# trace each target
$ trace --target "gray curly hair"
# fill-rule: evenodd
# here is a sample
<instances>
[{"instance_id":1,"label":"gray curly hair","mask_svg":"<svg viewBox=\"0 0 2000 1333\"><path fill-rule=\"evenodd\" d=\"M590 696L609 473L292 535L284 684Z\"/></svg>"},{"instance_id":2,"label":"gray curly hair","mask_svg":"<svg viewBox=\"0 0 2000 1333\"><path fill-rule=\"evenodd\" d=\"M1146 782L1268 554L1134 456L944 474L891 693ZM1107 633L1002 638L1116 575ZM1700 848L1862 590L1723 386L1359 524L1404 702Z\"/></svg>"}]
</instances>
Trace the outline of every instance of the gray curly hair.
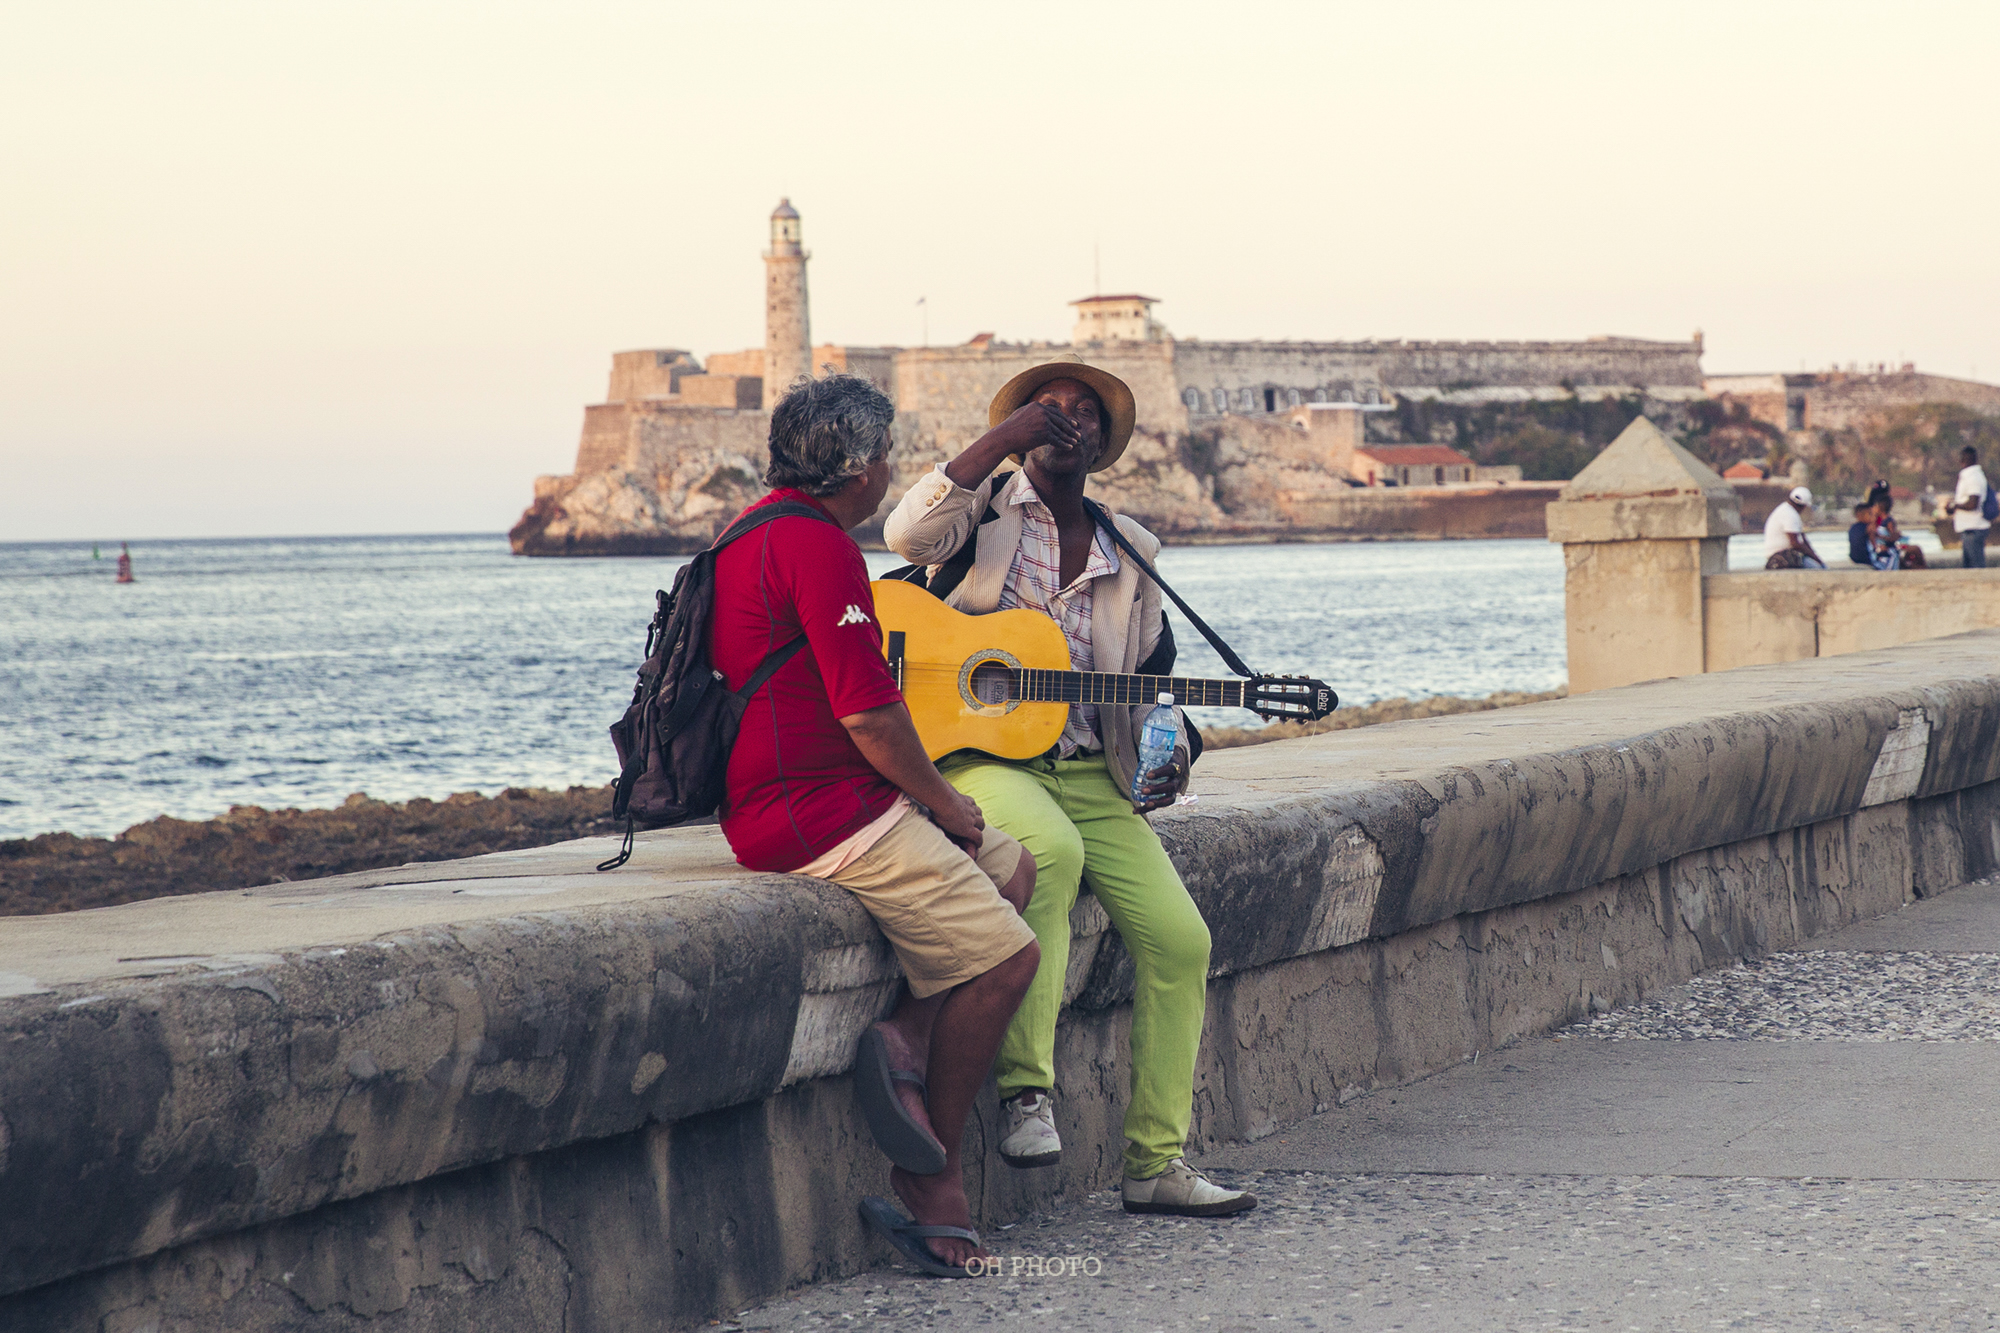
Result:
<instances>
[{"instance_id":1,"label":"gray curly hair","mask_svg":"<svg viewBox=\"0 0 2000 1333\"><path fill-rule=\"evenodd\" d=\"M894 414L893 404L872 382L849 374L834 374L818 379L803 376L792 384L773 410L769 435L770 462L764 478L771 487L793 487L817 498L832 495L887 454L891 446L890 427Z\"/></svg>"}]
</instances>

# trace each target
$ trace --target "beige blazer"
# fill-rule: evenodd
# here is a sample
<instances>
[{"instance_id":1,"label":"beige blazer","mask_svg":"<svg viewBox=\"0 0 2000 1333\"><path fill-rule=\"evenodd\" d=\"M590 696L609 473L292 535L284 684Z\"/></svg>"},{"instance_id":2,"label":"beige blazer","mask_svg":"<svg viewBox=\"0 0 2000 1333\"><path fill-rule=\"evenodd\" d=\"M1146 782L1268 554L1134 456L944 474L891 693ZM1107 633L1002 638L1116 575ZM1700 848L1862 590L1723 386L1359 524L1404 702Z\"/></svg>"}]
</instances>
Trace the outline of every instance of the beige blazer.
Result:
<instances>
[{"instance_id":1,"label":"beige blazer","mask_svg":"<svg viewBox=\"0 0 2000 1333\"><path fill-rule=\"evenodd\" d=\"M970 615L996 611L1023 527L1020 508L1009 503L1022 474L1013 472L996 498L991 477L972 490L960 489L939 466L913 484L884 523L884 543L907 561L934 569L963 547L991 502L998 517L981 528L974 563L945 603ZM1118 572L1094 579L1091 625L1093 655L1099 671L1133 673L1159 643L1162 621L1160 588L1121 552ZM1111 776L1128 792L1137 766L1138 732L1152 705L1099 707L1099 728ZM1130 517L1113 515L1121 533L1151 562L1157 558L1160 542ZM1184 738L1177 752L1186 772L1187 748ZM1185 739L1186 722L1177 706Z\"/></svg>"}]
</instances>

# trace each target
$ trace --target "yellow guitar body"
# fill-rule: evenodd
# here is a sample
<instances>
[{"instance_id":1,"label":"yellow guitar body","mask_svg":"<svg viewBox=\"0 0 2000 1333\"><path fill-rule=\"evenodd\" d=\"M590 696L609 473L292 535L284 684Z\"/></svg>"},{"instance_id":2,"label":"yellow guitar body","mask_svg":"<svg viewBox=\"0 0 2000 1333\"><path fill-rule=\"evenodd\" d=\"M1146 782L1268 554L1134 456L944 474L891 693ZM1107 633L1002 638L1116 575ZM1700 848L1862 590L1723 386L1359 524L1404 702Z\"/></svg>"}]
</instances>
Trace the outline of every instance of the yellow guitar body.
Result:
<instances>
[{"instance_id":1,"label":"yellow guitar body","mask_svg":"<svg viewBox=\"0 0 2000 1333\"><path fill-rule=\"evenodd\" d=\"M973 748L1007 759L1028 759L1047 751L1059 740L1069 711L1068 703L1007 700L986 704L975 690L984 682L975 676L980 667L1071 670L1067 641L1059 624L1039 612L1018 608L974 617L955 610L917 585L887 579L870 584L892 669L897 665L892 634L902 633L901 688L926 751L934 759L958 749Z\"/></svg>"}]
</instances>

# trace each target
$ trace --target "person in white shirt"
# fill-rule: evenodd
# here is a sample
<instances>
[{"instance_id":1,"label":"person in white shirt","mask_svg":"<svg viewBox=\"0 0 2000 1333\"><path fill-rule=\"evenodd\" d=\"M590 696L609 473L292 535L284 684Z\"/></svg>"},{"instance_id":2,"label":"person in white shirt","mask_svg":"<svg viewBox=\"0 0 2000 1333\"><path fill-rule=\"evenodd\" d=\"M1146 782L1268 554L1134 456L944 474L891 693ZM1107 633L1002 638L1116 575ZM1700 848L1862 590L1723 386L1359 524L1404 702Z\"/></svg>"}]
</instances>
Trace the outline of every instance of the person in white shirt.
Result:
<instances>
[{"instance_id":1,"label":"person in white shirt","mask_svg":"<svg viewBox=\"0 0 2000 1333\"><path fill-rule=\"evenodd\" d=\"M1982 509L1990 483L1979 464L1977 450L1968 445L1961 452L1962 468L1958 476L1952 507L1954 528L1959 535L1962 547L1962 565L1968 568L1985 568L1985 546L1991 523L1983 516Z\"/></svg>"},{"instance_id":2,"label":"person in white shirt","mask_svg":"<svg viewBox=\"0 0 2000 1333\"><path fill-rule=\"evenodd\" d=\"M1799 485L1791 490L1786 501L1776 506L1767 520L1764 530L1766 569L1814 569L1823 570L1827 567L1805 536L1802 515L1812 508L1812 495L1808 488Z\"/></svg>"}]
</instances>

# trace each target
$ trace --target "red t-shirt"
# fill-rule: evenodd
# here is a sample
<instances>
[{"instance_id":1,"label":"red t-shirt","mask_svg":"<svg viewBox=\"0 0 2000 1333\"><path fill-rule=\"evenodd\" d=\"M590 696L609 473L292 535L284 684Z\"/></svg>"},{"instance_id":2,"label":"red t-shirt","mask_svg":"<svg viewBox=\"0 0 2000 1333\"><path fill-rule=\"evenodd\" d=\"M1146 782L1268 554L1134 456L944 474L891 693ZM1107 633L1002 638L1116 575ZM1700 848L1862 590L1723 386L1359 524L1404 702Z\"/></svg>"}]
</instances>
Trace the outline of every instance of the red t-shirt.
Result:
<instances>
[{"instance_id":1,"label":"red t-shirt","mask_svg":"<svg viewBox=\"0 0 2000 1333\"><path fill-rule=\"evenodd\" d=\"M857 544L835 524L801 516L776 519L732 543L717 557L710 656L732 690L740 688L768 653L805 633L808 646L790 659L750 701L727 769L727 791L720 824L741 865L760 871L790 871L805 865L886 812L899 790L870 765L837 719L902 700L887 666L864 559ZM781 488L751 507L751 511L782 500L825 507L798 490Z\"/></svg>"}]
</instances>

